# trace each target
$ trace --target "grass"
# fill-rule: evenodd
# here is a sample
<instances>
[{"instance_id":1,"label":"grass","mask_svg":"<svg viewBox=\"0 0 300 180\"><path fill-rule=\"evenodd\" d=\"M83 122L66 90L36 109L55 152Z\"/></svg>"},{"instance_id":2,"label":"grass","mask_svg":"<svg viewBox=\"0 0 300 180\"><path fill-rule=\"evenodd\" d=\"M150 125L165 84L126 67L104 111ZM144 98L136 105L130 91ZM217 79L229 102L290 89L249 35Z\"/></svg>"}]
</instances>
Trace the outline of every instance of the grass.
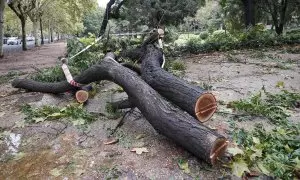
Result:
<instances>
[{"instance_id":1,"label":"grass","mask_svg":"<svg viewBox=\"0 0 300 180\"><path fill-rule=\"evenodd\" d=\"M12 71L4 75L1 75L0 78L0 84L4 84L7 83L14 78L23 74L25 73L21 73L16 71Z\"/></svg>"}]
</instances>

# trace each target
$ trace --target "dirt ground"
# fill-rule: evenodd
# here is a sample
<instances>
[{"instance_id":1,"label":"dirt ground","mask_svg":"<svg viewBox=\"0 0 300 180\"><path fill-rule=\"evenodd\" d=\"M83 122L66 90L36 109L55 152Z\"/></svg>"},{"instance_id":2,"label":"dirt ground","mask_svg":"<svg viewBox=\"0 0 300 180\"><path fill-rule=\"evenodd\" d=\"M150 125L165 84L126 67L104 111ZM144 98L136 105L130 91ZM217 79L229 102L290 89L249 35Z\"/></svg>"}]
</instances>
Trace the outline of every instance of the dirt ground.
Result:
<instances>
[{"instance_id":1,"label":"dirt ground","mask_svg":"<svg viewBox=\"0 0 300 180\"><path fill-rule=\"evenodd\" d=\"M18 52L9 54L2 59L0 59L0 75L6 74L10 71L32 72L35 71L33 67L37 67L41 68L50 67L54 65L57 61L59 56L64 56L66 52L66 43L64 42L56 42L58 43L46 44L45 45L32 49L28 50L24 52Z\"/></svg>"},{"instance_id":2,"label":"dirt ground","mask_svg":"<svg viewBox=\"0 0 300 180\"><path fill-rule=\"evenodd\" d=\"M1 84L0 89L0 134L2 131L2 138L0 135L0 179L138 179L236 179L230 176L229 170L219 165L212 167L198 159L155 131L136 109L125 117L123 125L110 137L110 131L116 127L118 120L108 118L105 108L106 102L113 101L126 97L123 93L118 93L114 91L117 87L114 83L104 82L99 85L99 93L85 105L87 110L98 115L98 120L85 126L75 126L63 120L59 121L46 121L34 124L24 124L24 115L20 109L20 105L27 104L38 107L45 105L64 106L75 101L71 95L56 95L27 92L12 88L10 84L11 79ZM210 86L219 103L218 111L230 111L225 104L231 101L249 97L260 90L264 86L269 92L277 92L281 91L276 86L277 82L283 81L286 89L296 92L300 92L300 54L285 53L283 48L275 50L270 49L263 51L253 50L235 51L228 53L217 53L186 56L178 59L185 62L187 69L183 79L200 85ZM58 57L65 55L64 42L43 47L38 50L30 51L14 56L15 62L11 63L8 58L1 63L0 73L5 74L11 70L32 71L31 64L33 63L40 68L54 65ZM216 113L210 121L204 123L230 139L228 134L230 117ZM252 121L237 123L239 127L250 129L255 123L260 122L268 126L268 122L264 119L257 118ZM191 172L187 173L178 167L178 161L187 161ZM149 152L139 155L129 150L139 147L146 147ZM296 109L292 112L291 121L300 122L300 110ZM120 142L110 145L103 145L110 138L117 138Z\"/></svg>"}]
</instances>

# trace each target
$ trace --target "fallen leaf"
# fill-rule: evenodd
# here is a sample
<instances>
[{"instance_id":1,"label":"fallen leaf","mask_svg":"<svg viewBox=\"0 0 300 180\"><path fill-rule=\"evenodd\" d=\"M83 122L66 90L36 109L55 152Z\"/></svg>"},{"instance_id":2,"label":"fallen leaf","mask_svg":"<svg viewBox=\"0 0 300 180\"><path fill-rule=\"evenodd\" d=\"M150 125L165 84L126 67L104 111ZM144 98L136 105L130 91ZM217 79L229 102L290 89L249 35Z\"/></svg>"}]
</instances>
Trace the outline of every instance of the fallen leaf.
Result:
<instances>
[{"instance_id":1,"label":"fallen leaf","mask_svg":"<svg viewBox=\"0 0 300 180\"><path fill-rule=\"evenodd\" d=\"M119 140L115 138L111 138L113 139L108 139L105 143L104 141L104 145L109 145L117 143Z\"/></svg>"},{"instance_id":2,"label":"fallen leaf","mask_svg":"<svg viewBox=\"0 0 300 180\"><path fill-rule=\"evenodd\" d=\"M50 114L46 117L51 117L58 118L63 116L63 114L61 113L52 113L54 114Z\"/></svg>"},{"instance_id":3,"label":"fallen leaf","mask_svg":"<svg viewBox=\"0 0 300 180\"><path fill-rule=\"evenodd\" d=\"M14 161L15 159L16 161L22 159L26 154L22 152L17 153L14 157Z\"/></svg>"},{"instance_id":4,"label":"fallen leaf","mask_svg":"<svg viewBox=\"0 0 300 180\"><path fill-rule=\"evenodd\" d=\"M138 154L141 155L139 154L150 152L146 149L148 148L134 148L130 151L132 152L136 152L136 154Z\"/></svg>"},{"instance_id":5,"label":"fallen leaf","mask_svg":"<svg viewBox=\"0 0 300 180\"><path fill-rule=\"evenodd\" d=\"M182 170L183 170L184 173L189 174L190 172L189 165L188 167L188 162L187 161L179 160L178 163L179 168Z\"/></svg>"},{"instance_id":6,"label":"fallen leaf","mask_svg":"<svg viewBox=\"0 0 300 180\"><path fill-rule=\"evenodd\" d=\"M244 173L245 172L246 172L250 173L250 169L249 171L248 166L244 160L240 160L236 162L233 162L232 166L231 164L232 172L232 173L238 177L242 177Z\"/></svg>"},{"instance_id":7,"label":"fallen leaf","mask_svg":"<svg viewBox=\"0 0 300 180\"><path fill-rule=\"evenodd\" d=\"M55 168L51 170L50 173L52 176L57 177L61 175L62 173L62 169L59 169Z\"/></svg>"},{"instance_id":8,"label":"fallen leaf","mask_svg":"<svg viewBox=\"0 0 300 180\"><path fill-rule=\"evenodd\" d=\"M3 117L5 114L5 112L1 112L0 115L0 117Z\"/></svg>"},{"instance_id":9,"label":"fallen leaf","mask_svg":"<svg viewBox=\"0 0 300 180\"><path fill-rule=\"evenodd\" d=\"M257 165L259 169L263 174L267 175L271 174L270 173L263 164L262 162L258 162Z\"/></svg>"},{"instance_id":10,"label":"fallen leaf","mask_svg":"<svg viewBox=\"0 0 300 180\"><path fill-rule=\"evenodd\" d=\"M25 126L25 122L27 121L24 120L19 121L15 122L15 126L13 127L18 128L24 128Z\"/></svg>"},{"instance_id":11,"label":"fallen leaf","mask_svg":"<svg viewBox=\"0 0 300 180\"><path fill-rule=\"evenodd\" d=\"M244 154L243 150L239 149L241 148L235 147L233 148L228 148L227 151L234 156L238 154Z\"/></svg>"},{"instance_id":12,"label":"fallen leaf","mask_svg":"<svg viewBox=\"0 0 300 180\"><path fill-rule=\"evenodd\" d=\"M79 119L71 122L74 124L72 125L77 126L85 124L85 120L83 119Z\"/></svg>"},{"instance_id":13,"label":"fallen leaf","mask_svg":"<svg viewBox=\"0 0 300 180\"><path fill-rule=\"evenodd\" d=\"M278 81L276 85L276 87L280 88L284 88L285 86L284 87L284 82L282 81Z\"/></svg>"},{"instance_id":14,"label":"fallen leaf","mask_svg":"<svg viewBox=\"0 0 300 180\"><path fill-rule=\"evenodd\" d=\"M141 139L145 137L145 134L140 134L138 135L137 135L135 139L138 139L136 140Z\"/></svg>"},{"instance_id":15,"label":"fallen leaf","mask_svg":"<svg viewBox=\"0 0 300 180\"><path fill-rule=\"evenodd\" d=\"M41 117L37 117L39 118L32 118L32 121L33 119L35 123L37 123L45 121L45 118Z\"/></svg>"}]
</instances>

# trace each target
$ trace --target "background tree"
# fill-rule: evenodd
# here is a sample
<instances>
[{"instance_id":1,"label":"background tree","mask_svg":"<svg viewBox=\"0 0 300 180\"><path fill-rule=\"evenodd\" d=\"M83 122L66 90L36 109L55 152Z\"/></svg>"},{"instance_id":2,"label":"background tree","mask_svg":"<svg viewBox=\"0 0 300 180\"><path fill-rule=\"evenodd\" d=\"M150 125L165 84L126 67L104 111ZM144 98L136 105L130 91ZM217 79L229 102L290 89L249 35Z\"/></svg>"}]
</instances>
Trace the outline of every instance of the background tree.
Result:
<instances>
[{"instance_id":1,"label":"background tree","mask_svg":"<svg viewBox=\"0 0 300 180\"><path fill-rule=\"evenodd\" d=\"M95 35L99 33L99 30L101 25L99 20L103 19L103 15L105 10L99 7L96 9L85 13L83 19L84 30L83 35L88 35L88 33L90 33L95 34Z\"/></svg>"},{"instance_id":2,"label":"background tree","mask_svg":"<svg viewBox=\"0 0 300 180\"><path fill-rule=\"evenodd\" d=\"M0 58L4 57L3 56L3 43L4 31L3 33L4 27L4 12L6 0L0 0Z\"/></svg>"},{"instance_id":3,"label":"background tree","mask_svg":"<svg viewBox=\"0 0 300 180\"><path fill-rule=\"evenodd\" d=\"M298 0L257 0L257 2L258 8L270 15L272 19L275 30L278 35L282 34L285 24L292 19L293 15L300 15L300 11L299 7L300 5L300 1Z\"/></svg>"},{"instance_id":4,"label":"background tree","mask_svg":"<svg viewBox=\"0 0 300 180\"><path fill-rule=\"evenodd\" d=\"M23 50L27 50L26 41L26 31L25 26L26 28L26 22L28 15L28 13L34 9L36 5L36 0L10 0L8 3L8 5L16 15L17 15L21 22L22 34L22 48Z\"/></svg>"}]
</instances>

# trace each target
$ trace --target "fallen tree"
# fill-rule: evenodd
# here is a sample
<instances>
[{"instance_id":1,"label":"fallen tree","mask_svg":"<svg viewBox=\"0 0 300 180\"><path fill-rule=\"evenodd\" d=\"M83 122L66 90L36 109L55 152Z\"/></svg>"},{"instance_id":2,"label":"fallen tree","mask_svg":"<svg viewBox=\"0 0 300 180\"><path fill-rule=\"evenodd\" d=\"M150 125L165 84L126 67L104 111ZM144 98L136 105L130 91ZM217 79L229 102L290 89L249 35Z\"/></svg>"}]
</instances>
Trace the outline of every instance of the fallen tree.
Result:
<instances>
[{"instance_id":1,"label":"fallen tree","mask_svg":"<svg viewBox=\"0 0 300 180\"><path fill-rule=\"evenodd\" d=\"M157 91L163 96L202 122L207 121L213 115L216 110L217 106L216 100L213 94L209 93L197 86L191 84L175 76L161 68L161 65L163 61L163 55L160 49L156 48L151 44L146 44L144 43L142 47L130 52L135 55L142 54L141 61L142 62L141 71L142 79L146 81L151 87Z\"/></svg>"},{"instance_id":2,"label":"fallen tree","mask_svg":"<svg viewBox=\"0 0 300 180\"><path fill-rule=\"evenodd\" d=\"M186 149L197 157L211 164L215 163L217 158L223 154L227 146L227 139L208 128L202 125L194 118L187 113L175 107L163 98L134 72L129 69L124 67L114 60L115 58L114 53L108 53L104 59L97 64L92 66L74 79L80 83L88 83L101 80L109 80L114 82L123 88L130 98L130 102L141 111L144 116L154 128L155 130L169 138ZM30 80L15 79L12 84L14 87L28 89L34 91L46 92L48 88L56 92L59 92L74 88L66 82L54 83L42 83ZM60 88L60 90L55 91L55 88Z\"/></svg>"}]
</instances>

